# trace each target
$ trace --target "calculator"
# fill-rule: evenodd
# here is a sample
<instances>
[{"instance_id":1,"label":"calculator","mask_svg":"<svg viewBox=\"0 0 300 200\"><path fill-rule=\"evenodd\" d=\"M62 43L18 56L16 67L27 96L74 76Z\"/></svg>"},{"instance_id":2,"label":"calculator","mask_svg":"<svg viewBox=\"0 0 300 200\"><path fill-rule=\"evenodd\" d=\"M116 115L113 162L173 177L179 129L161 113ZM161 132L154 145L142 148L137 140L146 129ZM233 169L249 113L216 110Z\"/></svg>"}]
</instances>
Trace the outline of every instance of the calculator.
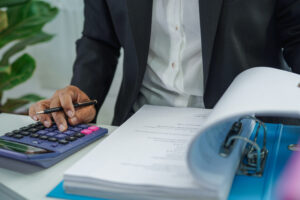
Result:
<instances>
[{"instance_id":1,"label":"calculator","mask_svg":"<svg viewBox=\"0 0 300 200\"><path fill-rule=\"evenodd\" d=\"M70 155L91 143L100 138L108 133L107 129L96 126L81 124L74 126L68 126L67 130L63 132L60 132L55 124L48 128L43 126L42 122L38 122L7 133L0 137L0 156L6 157L47 168L55 164Z\"/></svg>"}]
</instances>

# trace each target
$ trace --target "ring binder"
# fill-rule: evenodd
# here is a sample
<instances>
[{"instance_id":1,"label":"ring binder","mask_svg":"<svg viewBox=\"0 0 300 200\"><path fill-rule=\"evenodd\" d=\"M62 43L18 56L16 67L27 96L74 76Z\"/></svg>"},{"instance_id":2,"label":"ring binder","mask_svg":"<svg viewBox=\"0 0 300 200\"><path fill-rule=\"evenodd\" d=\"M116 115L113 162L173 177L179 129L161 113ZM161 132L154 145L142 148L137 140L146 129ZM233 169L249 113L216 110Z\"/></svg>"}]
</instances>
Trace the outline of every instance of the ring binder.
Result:
<instances>
[{"instance_id":1,"label":"ring binder","mask_svg":"<svg viewBox=\"0 0 300 200\"><path fill-rule=\"evenodd\" d=\"M234 122L223 143L218 154L223 157L227 157L231 152L234 147L237 140L241 140L247 143L243 152L239 167L237 174L240 174L250 176L255 176L259 177L263 175L265 164L266 159L268 154L268 150L266 148L266 137L267 132L266 127L264 123L258 119L252 116L243 116L238 121ZM258 125L257 126L255 135L253 141L247 138L240 135L243 127L242 120L251 120L255 121ZM263 130L263 135L264 133L262 147L260 147L257 141L259 132L262 126Z\"/></svg>"}]
</instances>

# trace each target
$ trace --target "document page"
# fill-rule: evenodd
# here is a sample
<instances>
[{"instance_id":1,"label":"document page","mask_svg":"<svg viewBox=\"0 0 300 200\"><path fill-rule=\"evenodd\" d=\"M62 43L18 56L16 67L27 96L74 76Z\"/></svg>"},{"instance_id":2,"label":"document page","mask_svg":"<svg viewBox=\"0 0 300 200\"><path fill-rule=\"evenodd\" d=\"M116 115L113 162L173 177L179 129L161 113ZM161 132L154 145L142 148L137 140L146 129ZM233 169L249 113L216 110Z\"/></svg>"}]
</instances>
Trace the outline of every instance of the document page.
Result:
<instances>
[{"instance_id":1,"label":"document page","mask_svg":"<svg viewBox=\"0 0 300 200\"><path fill-rule=\"evenodd\" d=\"M196 184L188 168L186 158L188 147L192 139L198 132L210 111L206 109L192 108L179 108L152 106L147 105L142 108L119 128L109 136L92 151L81 160L69 169L65 174L65 179L69 180L75 177L90 177L91 179L118 183L140 185L150 185L183 188L188 188L190 189L199 187Z\"/></svg>"}]
</instances>

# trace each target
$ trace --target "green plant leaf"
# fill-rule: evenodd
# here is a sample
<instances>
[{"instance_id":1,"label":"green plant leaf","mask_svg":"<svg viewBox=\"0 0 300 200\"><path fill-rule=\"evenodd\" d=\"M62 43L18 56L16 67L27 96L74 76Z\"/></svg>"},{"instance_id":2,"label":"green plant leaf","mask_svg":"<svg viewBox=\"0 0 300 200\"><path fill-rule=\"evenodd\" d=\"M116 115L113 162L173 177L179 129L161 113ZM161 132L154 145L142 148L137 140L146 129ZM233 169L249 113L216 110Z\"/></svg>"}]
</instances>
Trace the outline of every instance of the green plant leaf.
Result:
<instances>
[{"instance_id":1,"label":"green plant leaf","mask_svg":"<svg viewBox=\"0 0 300 200\"><path fill-rule=\"evenodd\" d=\"M10 113L19 108L29 103L29 101L21 99L8 99L3 106L0 107L0 111L3 112Z\"/></svg>"},{"instance_id":2,"label":"green plant leaf","mask_svg":"<svg viewBox=\"0 0 300 200\"><path fill-rule=\"evenodd\" d=\"M26 100L30 102L34 102L39 101L45 99L45 98L40 96L36 94L29 94L25 95L17 99L19 99Z\"/></svg>"},{"instance_id":3,"label":"green plant leaf","mask_svg":"<svg viewBox=\"0 0 300 200\"><path fill-rule=\"evenodd\" d=\"M45 98L38 95L34 94L28 94L18 98L11 98L7 99L7 100L4 105L0 107L0 111L3 112L8 112L8 113L12 112L21 107L31 102L35 102L43 99Z\"/></svg>"},{"instance_id":4,"label":"green plant leaf","mask_svg":"<svg viewBox=\"0 0 300 200\"><path fill-rule=\"evenodd\" d=\"M8 22L7 15L5 11L1 11L0 9L0 32L7 28L8 24Z\"/></svg>"},{"instance_id":5,"label":"green plant leaf","mask_svg":"<svg viewBox=\"0 0 300 200\"><path fill-rule=\"evenodd\" d=\"M20 40L19 42L14 45L8 50L3 54L2 59L0 62L0 66L3 65L8 65L9 63L9 58L19 52L25 49L26 47L27 46L36 44L42 42L48 41L53 38L53 35L48 34L43 32L38 32L30 37Z\"/></svg>"},{"instance_id":6,"label":"green plant leaf","mask_svg":"<svg viewBox=\"0 0 300 200\"><path fill-rule=\"evenodd\" d=\"M28 3L7 8L8 26L5 30L0 33L0 48L12 41L15 40L24 38L29 37L41 31L44 25L55 17L58 12L58 8L52 7L48 3L40 1L29 1Z\"/></svg>"},{"instance_id":7,"label":"green plant leaf","mask_svg":"<svg viewBox=\"0 0 300 200\"><path fill-rule=\"evenodd\" d=\"M14 6L16 5L25 3L29 1L30 0L1 0L0 3L0 7L5 7Z\"/></svg>"},{"instance_id":8,"label":"green plant leaf","mask_svg":"<svg viewBox=\"0 0 300 200\"><path fill-rule=\"evenodd\" d=\"M0 73L0 91L7 90L12 88L19 84L24 82L31 77L35 69L35 62L33 58L27 54L25 54L20 57L12 64L11 68L11 72L10 74Z\"/></svg>"},{"instance_id":9,"label":"green plant leaf","mask_svg":"<svg viewBox=\"0 0 300 200\"><path fill-rule=\"evenodd\" d=\"M11 66L10 65L2 66L0 64L0 73L4 73L9 74L11 73Z\"/></svg>"}]
</instances>

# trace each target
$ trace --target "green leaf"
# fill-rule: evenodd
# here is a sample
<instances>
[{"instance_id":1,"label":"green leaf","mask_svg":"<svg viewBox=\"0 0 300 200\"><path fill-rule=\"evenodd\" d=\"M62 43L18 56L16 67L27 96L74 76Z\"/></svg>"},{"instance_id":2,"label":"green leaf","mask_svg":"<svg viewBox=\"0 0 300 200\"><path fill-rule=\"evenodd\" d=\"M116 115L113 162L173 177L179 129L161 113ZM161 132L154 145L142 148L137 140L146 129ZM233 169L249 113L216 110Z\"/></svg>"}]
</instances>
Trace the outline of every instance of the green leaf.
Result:
<instances>
[{"instance_id":1,"label":"green leaf","mask_svg":"<svg viewBox=\"0 0 300 200\"><path fill-rule=\"evenodd\" d=\"M16 5L25 3L29 1L30 0L1 0L0 3L0 7L5 7L14 6Z\"/></svg>"},{"instance_id":2,"label":"green leaf","mask_svg":"<svg viewBox=\"0 0 300 200\"><path fill-rule=\"evenodd\" d=\"M9 58L19 52L25 49L26 47L27 46L36 44L42 42L48 41L53 38L53 35L48 34L43 32L38 32L38 33L30 37L23 39L17 43L4 53L1 61L0 62L0 66L3 65L8 65L9 63Z\"/></svg>"},{"instance_id":3,"label":"green leaf","mask_svg":"<svg viewBox=\"0 0 300 200\"><path fill-rule=\"evenodd\" d=\"M0 32L7 28L8 24L7 15L5 11L1 11L0 9Z\"/></svg>"},{"instance_id":4,"label":"green leaf","mask_svg":"<svg viewBox=\"0 0 300 200\"><path fill-rule=\"evenodd\" d=\"M0 107L0 111L3 112L10 113L19 108L29 103L29 101L21 99L8 99L4 105Z\"/></svg>"},{"instance_id":5,"label":"green leaf","mask_svg":"<svg viewBox=\"0 0 300 200\"><path fill-rule=\"evenodd\" d=\"M30 102L34 102L39 101L45 99L45 98L35 94L28 94L26 95L25 95L17 99L19 99L26 100Z\"/></svg>"},{"instance_id":6,"label":"green leaf","mask_svg":"<svg viewBox=\"0 0 300 200\"><path fill-rule=\"evenodd\" d=\"M7 90L12 88L19 84L24 82L31 77L35 69L35 62L33 58L27 54L25 54L20 57L12 64L11 68L11 72L10 74L0 73L0 91Z\"/></svg>"},{"instance_id":7,"label":"green leaf","mask_svg":"<svg viewBox=\"0 0 300 200\"><path fill-rule=\"evenodd\" d=\"M30 1L23 5L14 6L7 9L8 27L4 31L0 33L0 48L12 41L24 38L29 37L41 31L44 25L55 17L58 12L58 8L52 7L48 3L40 1Z\"/></svg>"},{"instance_id":8,"label":"green leaf","mask_svg":"<svg viewBox=\"0 0 300 200\"><path fill-rule=\"evenodd\" d=\"M11 66L9 65L5 65L7 66L0 66L0 73L4 73L9 74L11 73Z\"/></svg>"},{"instance_id":9,"label":"green leaf","mask_svg":"<svg viewBox=\"0 0 300 200\"><path fill-rule=\"evenodd\" d=\"M28 94L18 98L9 98L4 105L0 107L0 111L3 112L8 112L8 113L12 112L21 107L31 102L35 102L43 99L45 98L38 95L34 94Z\"/></svg>"}]
</instances>

